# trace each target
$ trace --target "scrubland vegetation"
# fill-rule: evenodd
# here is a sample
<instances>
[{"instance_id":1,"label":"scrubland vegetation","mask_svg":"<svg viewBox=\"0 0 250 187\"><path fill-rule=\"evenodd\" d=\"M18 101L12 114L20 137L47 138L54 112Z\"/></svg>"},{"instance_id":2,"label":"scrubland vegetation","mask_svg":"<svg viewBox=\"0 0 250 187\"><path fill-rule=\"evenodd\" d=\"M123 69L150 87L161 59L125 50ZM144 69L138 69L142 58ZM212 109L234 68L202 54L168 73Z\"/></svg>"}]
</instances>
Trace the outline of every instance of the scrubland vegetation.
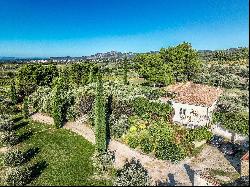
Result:
<instances>
[{"instance_id":1,"label":"scrubland vegetation","mask_svg":"<svg viewBox=\"0 0 250 187\"><path fill-rule=\"evenodd\" d=\"M112 165L112 153L107 152L107 138L115 139L128 145L133 148L162 160L177 162L197 153L198 149L194 147L194 141L209 140L212 135L207 126L191 130L176 124L171 121L173 110L170 104L160 102L159 98L168 95L163 87L176 82L191 81L198 83L222 87L225 91L218 102L218 106L214 115L214 123L220 123L226 128L241 134L248 135L249 107L248 93L249 85L249 67L247 62L249 54L248 49L240 49L228 56L228 53L200 54L188 43L183 43L177 46L161 49L159 53L153 54L140 54L131 60L125 59L123 64L112 63L107 65L87 62L61 65L24 64L20 65L10 64L1 64L1 85L0 112L1 116L21 114L21 119L16 122L7 122L16 124L27 123L14 131L9 131L2 143L8 143L18 149L27 150L31 147L37 147L39 151L35 157L30 160L31 167L26 166L20 152L11 153L9 157L17 163L6 182L11 185L17 179L11 179L22 173L23 181L16 181L20 184L28 183L36 185L86 185L111 184L124 185L149 184L149 177L142 166L135 160L125 164L123 170L115 171ZM85 140L61 128L68 121L73 121L82 116L86 116L89 125L94 129L97 143L95 147ZM36 123L28 119L28 111L33 112L42 112L54 118L55 126L51 127ZM106 172L114 178L102 181L91 178L94 173L101 175ZM24 131L31 132L30 137L19 143L15 135ZM132 174L138 178L133 184L128 182L131 174L129 171L133 167L139 167L138 173ZM31 169L41 165L41 174L33 174ZM5 119L1 119L1 125L7 123ZM8 167L5 160L3 168ZM38 161L39 165L31 166Z\"/></svg>"}]
</instances>

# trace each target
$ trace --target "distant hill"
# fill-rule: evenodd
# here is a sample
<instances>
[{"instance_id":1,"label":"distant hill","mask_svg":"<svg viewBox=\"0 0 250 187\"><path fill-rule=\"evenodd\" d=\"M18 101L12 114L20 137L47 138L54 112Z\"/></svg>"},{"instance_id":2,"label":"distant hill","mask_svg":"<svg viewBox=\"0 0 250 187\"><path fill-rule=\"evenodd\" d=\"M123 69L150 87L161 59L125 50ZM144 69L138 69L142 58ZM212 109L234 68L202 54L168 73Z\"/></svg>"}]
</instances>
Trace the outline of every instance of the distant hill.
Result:
<instances>
[{"instance_id":1,"label":"distant hill","mask_svg":"<svg viewBox=\"0 0 250 187\"><path fill-rule=\"evenodd\" d=\"M59 62L63 63L68 62L73 62L86 60L96 62L118 62L125 58L126 57L129 59L133 58L137 53L131 52L125 53L114 51L109 51L111 52L97 53L92 55L79 57L72 57L68 56L56 57L45 58L39 57L24 58L16 57L10 57L0 56L0 61L3 62L24 62L33 61L46 60L44 61L52 60L55 62ZM249 48L245 47L239 47L237 48L233 48L222 50L198 50L198 53L201 59L205 61L220 61L227 60L232 61L237 60L248 59L249 57ZM159 53L159 51L151 51L147 52L144 53L148 54L152 54Z\"/></svg>"}]
</instances>

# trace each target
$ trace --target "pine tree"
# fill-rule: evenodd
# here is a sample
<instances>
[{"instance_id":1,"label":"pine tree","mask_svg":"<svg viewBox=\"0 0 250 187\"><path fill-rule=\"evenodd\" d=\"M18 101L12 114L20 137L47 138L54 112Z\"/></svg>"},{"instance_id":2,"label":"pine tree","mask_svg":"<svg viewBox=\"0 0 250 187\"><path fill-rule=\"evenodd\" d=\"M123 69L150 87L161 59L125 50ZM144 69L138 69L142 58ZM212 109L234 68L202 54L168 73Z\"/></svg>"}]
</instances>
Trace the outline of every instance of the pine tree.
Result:
<instances>
[{"instance_id":1,"label":"pine tree","mask_svg":"<svg viewBox=\"0 0 250 187\"><path fill-rule=\"evenodd\" d=\"M27 119L29 115L28 102L28 100L27 95L24 99L23 104L23 115L25 119Z\"/></svg>"},{"instance_id":2,"label":"pine tree","mask_svg":"<svg viewBox=\"0 0 250 187\"><path fill-rule=\"evenodd\" d=\"M104 100L103 91L102 79L100 75L98 75L97 78L97 83L96 94L94 110L95 117L94 121L95 125L95 129L96 145L96 150L99 152L105 152L107 147L106 148L107 144L106 125L106 121L105 108L105 104Z\"/></svg>"},{"instance_id":3,"label":"pine tree","mask_svg":"<svg viewBox=\"0 0 250 187\"><path fill-rule=\"evenodd\" d=\"M17 100L18 100L16 91L15 86L14 84L11 84L10 95L11 99L14 104L17 104Z\"/></svg>"}]
</instances>

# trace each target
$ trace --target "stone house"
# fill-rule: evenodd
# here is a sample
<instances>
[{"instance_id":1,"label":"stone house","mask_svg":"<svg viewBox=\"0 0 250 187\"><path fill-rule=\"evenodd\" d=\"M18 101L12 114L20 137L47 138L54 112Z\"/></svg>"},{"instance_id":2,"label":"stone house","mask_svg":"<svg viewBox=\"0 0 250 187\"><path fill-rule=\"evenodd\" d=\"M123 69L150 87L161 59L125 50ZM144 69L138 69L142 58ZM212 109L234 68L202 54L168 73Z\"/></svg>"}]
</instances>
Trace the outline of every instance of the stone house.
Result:
<instances>
[{"instance_id":1,"label":"stone house","mask_svg":"<svg viewBox=\"0 0 250 187\"><path fill-rule=\"evenodd\" d=\"M182 124L188 127L192 128L197 127L204 126L210 123L212 119L212 113L215 108L217 100L223 91L222 89L206 85L200 84L196 84L192 82L187 82L183 83L179 83L172 85L166 86L166 90L170 97L165 97L161 98L161 102L170 102L174 110L174 113L172 121L176 123Z\"/></svg>"}]
</instances>

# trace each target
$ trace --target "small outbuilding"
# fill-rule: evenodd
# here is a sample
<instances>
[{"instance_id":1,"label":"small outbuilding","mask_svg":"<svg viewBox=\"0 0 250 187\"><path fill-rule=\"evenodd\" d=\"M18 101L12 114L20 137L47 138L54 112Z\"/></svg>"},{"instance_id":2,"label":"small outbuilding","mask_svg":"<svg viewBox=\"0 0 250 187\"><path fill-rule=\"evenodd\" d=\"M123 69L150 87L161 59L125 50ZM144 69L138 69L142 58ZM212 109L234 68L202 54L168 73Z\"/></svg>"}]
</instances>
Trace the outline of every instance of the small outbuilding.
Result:
<instances>
[{"instance_id":1,"label":"small outbuilding","mask_svg":"<svg viewBox=\"0 0 250 187\"><path fill-rule=\"evenodd\" d=\"M170 94L170 97L165 97L161 98L162 102L166 102L166 101L171 103L174 110L173 122L179 123L191 128L197 127L204 126L210 123L212 119L212 113L215 108L218 98L222 94L223 90L220 88L210 86L201 84L198 84L188 81L189 82L179 83L172 85L167 86L166 89L167 93Z\"/></svg>"}]
</instances>

